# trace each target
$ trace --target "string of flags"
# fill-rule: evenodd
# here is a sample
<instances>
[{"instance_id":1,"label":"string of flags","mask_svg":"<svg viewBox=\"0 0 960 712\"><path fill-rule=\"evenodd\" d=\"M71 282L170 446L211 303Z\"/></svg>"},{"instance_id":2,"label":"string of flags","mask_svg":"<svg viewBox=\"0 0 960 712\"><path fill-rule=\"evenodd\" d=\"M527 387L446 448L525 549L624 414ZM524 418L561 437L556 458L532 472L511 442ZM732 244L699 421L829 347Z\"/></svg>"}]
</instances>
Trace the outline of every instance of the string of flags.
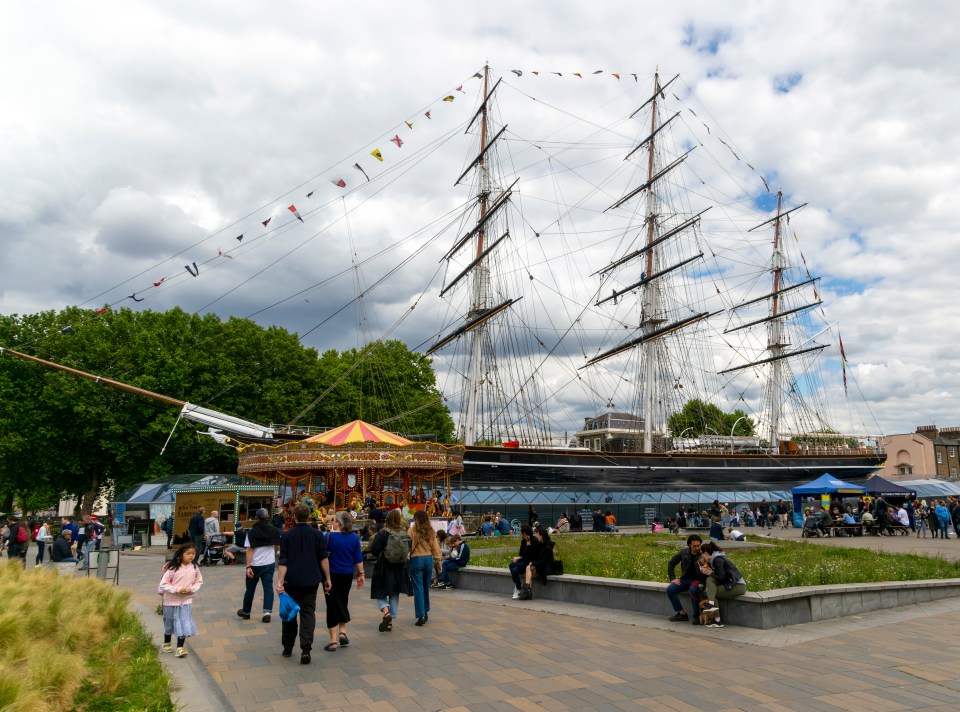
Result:
<instances>
[{"instance_id":1,"label":"string of flags","mask_svg":"<svg viewBox=\"0 0 960 712\"><path fill-rule=\"evenodd\" d=\"M613 77L620 82L623 75L628 76L632 76L637 83L638 81L638 73L605 72L607 75ZM563 72L552 71L546 72L542 72L538 70L526 70L528 74L539 77L541 74L548 75L554 75L560 77L564 76ZM568 72L567 76L583 79L584 77L583 72ZM516 69L509 70L519 78L524 75L524 70ZM604 70L596 70L588 74L588 76L595 76L605 74ZM479 75L473 75L479 78Z\"/></svg>"},{"instance_id":2,"label":"string of flags","mask_svg":"<svg viewBox=\"0 0 960 712\"><path fill-rule=\"evenodd\" d=\"M743 160L741 158L728 143L718 136L717 140L724 145L738 162L743 162L759 179L768 193L771 192L769 185L762 174L755 169L750 163ZM709 135L713 136L710 127L704 122L700 118L692 108L688 107L686 108L702 125ZM672 94L678 102L680 99L676 94ZM703 145L701 141L701 146Z\"/></svg>"}]
</instances>

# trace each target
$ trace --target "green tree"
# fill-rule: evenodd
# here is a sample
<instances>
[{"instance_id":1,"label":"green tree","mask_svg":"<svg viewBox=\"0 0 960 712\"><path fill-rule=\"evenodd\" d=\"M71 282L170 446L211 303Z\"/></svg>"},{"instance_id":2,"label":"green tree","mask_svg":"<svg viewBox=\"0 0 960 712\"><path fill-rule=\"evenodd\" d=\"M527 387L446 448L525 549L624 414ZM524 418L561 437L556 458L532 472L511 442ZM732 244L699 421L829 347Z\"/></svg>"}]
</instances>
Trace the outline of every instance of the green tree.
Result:
<instances>
[{"instance_id":1,"label":"green tree","mask_svg":"<svg viewBox=\"0 0 960 712\"><path fill-rule=\"evenodd\" d=\"M714 434L724 436L734 435L741 436L749 436L754 434L755 423L740 408L730 413L726 413L717 406L698 399L692 399L686 403L682 409L672 414L668 420L668 427L673 437L695 437L707 434Z\"/></svg>"}]
</instances>

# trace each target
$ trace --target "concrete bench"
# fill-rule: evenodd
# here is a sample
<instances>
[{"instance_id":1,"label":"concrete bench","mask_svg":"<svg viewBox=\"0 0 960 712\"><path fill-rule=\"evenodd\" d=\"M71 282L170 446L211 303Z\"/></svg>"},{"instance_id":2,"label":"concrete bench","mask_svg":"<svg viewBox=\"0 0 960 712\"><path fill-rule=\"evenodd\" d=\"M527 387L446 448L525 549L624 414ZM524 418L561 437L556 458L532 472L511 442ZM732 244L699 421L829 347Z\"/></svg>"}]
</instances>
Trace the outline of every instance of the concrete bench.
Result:
<instances>
[{"instance_id":1,"label":"concrete bench","mask_svg":"<svg viewBox=\"0 0 960 712\"><path fill-rule=\"evenodd\" d=\"M749 592L736 599L720 600L721 614L725 623L745 627L765 629L829 619L953 597L960 595L960 579L928 580L786 588L761 592ZM620 610L627 610L669 617L673 612L666 596L667 583L626 580L565 574L560 576L551 576L546 586L536 584L533 599L590 605ZM459 572L456 588L488 592L509 597L514 589L508 570L470 565Z\"/></svg>"}]
</instances>

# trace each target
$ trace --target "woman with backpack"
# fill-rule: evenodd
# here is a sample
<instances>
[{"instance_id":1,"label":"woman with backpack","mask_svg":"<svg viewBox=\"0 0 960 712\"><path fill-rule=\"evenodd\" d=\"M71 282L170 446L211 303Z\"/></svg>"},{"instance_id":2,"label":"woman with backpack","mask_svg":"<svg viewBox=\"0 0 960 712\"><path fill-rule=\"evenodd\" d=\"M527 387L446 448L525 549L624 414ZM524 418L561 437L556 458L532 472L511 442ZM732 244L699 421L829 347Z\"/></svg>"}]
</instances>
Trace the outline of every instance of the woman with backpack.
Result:
<instances>
[{"instance_id":1,"label":"woman with backpack","mask_svg":"<svg viewBox=\"0 0 960 712\"><path fill-rule=\"evenodd\" d=\"M709 541L701 547L702 563L700 569L701 573L706 576L706 601L702 608L703 613L715 613L714 622L709 623L707 627L723 627L717 603L718 599L731 599L744 595L747 590L746 582L738 568L727 558L722 548L715 541Z\"/></svg>"},{"instance_id":2,"label":"woman with backpack","mask_svg":"<svg viewBox=\"0 0 960 712\"><path fill-rule=\"evenodd\" d=\"M409 562L411 550L411 539L404 526L402 515L400 509L392 509L387 515L384 526L372 540L368 548L368 553L376 559L373 573L370 597L376 600L383 617L379 626L379 632L393 631L393 620L398 616L399 598L401 593L407 596L412 595Z\"/></svg>"}]
</instances>

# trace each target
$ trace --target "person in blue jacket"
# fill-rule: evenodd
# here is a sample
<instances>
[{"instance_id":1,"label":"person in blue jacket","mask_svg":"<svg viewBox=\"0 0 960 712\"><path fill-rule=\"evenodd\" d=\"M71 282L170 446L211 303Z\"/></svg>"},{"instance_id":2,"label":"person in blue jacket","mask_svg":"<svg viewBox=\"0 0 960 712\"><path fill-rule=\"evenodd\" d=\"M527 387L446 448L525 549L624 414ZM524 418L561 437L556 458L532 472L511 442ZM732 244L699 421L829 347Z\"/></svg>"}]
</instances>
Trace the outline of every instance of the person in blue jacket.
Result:
<instances>
[{"instance_id":1,"label":"person in blue jacket","mask_svg":"<svg viewBox=\"0 0 960 712\"><path fill-rule=\"evenodd\" d=\"M469 546L465 540L459 535L452 535L449 539L449 544L451 551L450 557L442 562L441 572L438 577L438 581L437 588L444 589L452 589L454 586L450 574L452 571L456 571L467 566L470 558L470 551Z\"/></svg>"}]
</instances>

